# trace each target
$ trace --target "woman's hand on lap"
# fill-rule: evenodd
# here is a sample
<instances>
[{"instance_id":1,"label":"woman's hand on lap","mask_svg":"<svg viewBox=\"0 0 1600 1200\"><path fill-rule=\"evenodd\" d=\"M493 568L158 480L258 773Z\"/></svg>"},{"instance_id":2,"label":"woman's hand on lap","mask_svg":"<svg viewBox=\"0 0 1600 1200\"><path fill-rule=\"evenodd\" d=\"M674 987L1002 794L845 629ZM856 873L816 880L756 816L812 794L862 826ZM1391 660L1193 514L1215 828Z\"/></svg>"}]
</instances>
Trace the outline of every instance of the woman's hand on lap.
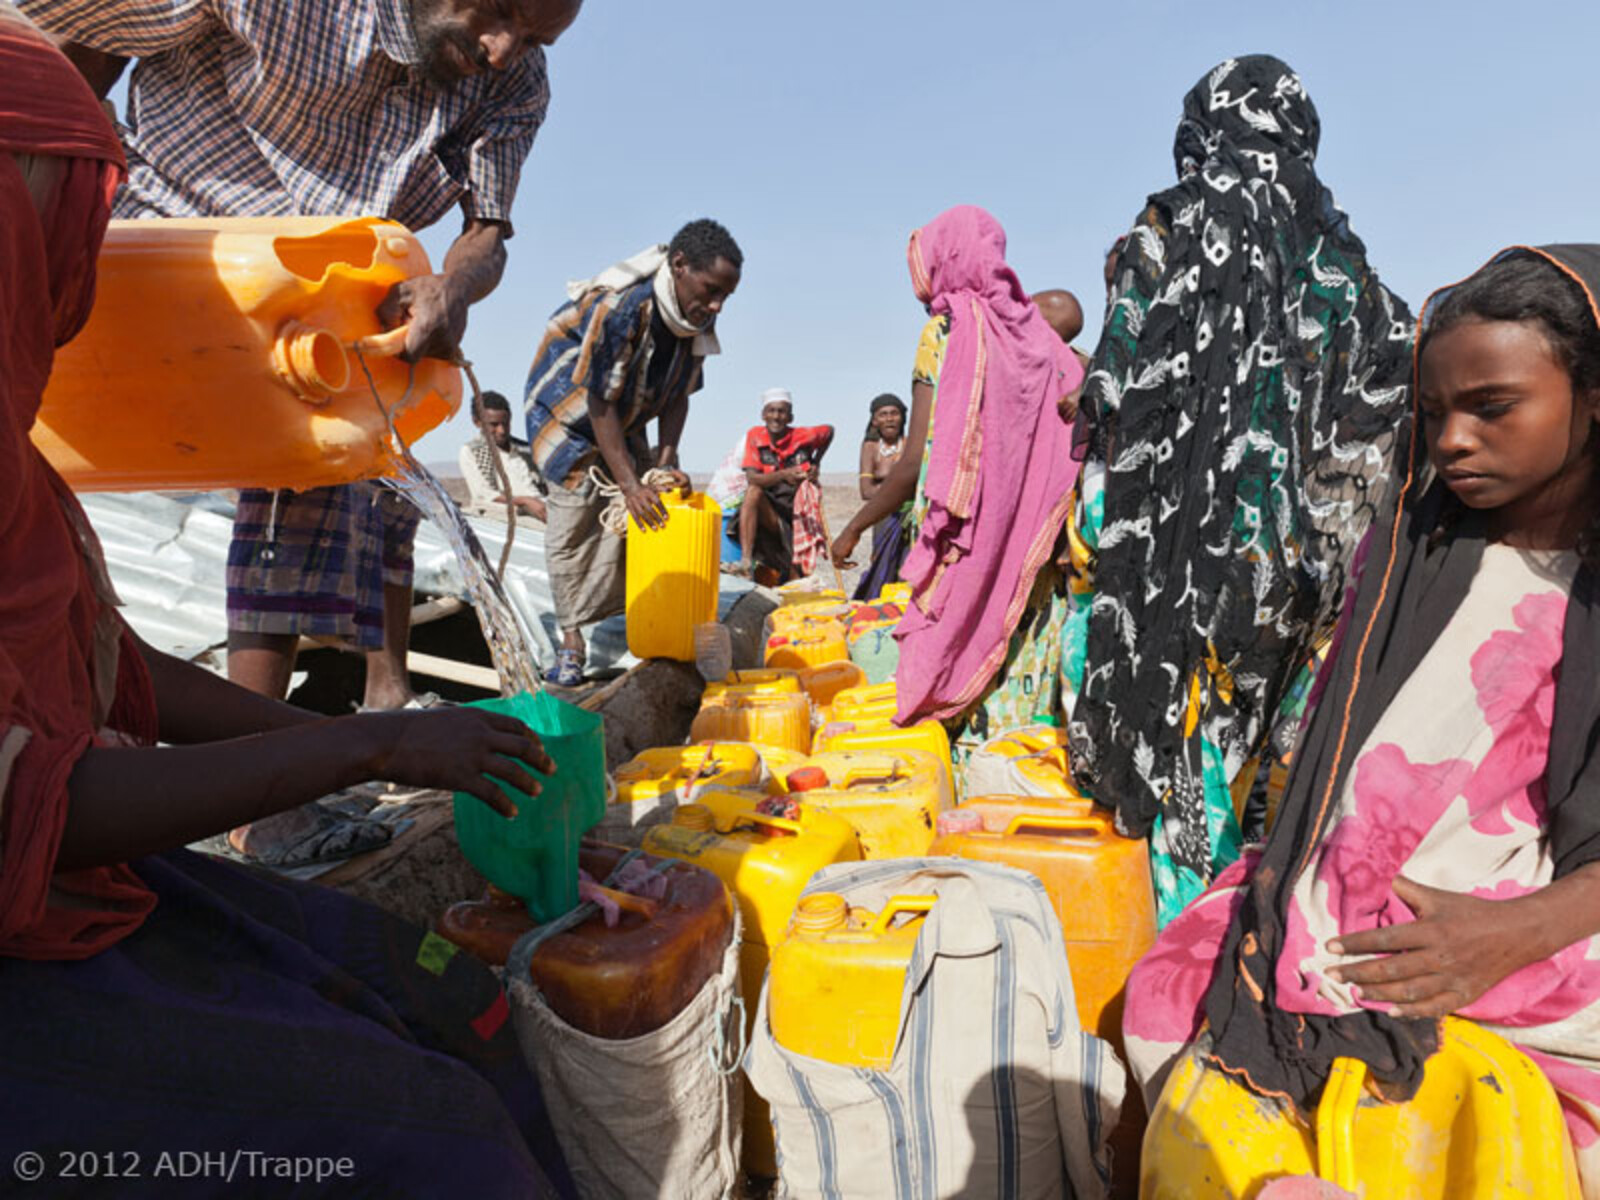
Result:
<instances>
[{"instance_id":1,"label":"woman's hand on lap","mask_svg":"<svg viewBox=\"0 0 1600 1200\"><path fill-rule=\"evenodd\" d=\"M1421 1018L1439 1017L1460 1011L1515 971L1542 957L1537 922L1530 926L1529 918L1536 915L1520 900L1490 900L1425 886L1398 875L1393 884L1395 894L1416 912L1416 921L1343 935L1328 942L1330 952L1350 956L1383 955L1364 962L1331 968L1328 974L1336 981L1354 985L1362 1002L1389 1005L1392 1016Z\"/></svg>"},{"instance_id":2,"label":"woman's hand on lap","mask_svg":"<svg viewBox=\"0 0 1600 1200\"><path fill-rule=\"evenodd\" d=\"M372 777L413 786L465 792L476 797L507 818L517 815L513 802L485 776L492 775L532 797L540 793L541 785L522 763L548 776L556 769L533 730L514 717L461 707L367 714L347 718L370 725L377 742Z\"/></svg>"}]
</instances>

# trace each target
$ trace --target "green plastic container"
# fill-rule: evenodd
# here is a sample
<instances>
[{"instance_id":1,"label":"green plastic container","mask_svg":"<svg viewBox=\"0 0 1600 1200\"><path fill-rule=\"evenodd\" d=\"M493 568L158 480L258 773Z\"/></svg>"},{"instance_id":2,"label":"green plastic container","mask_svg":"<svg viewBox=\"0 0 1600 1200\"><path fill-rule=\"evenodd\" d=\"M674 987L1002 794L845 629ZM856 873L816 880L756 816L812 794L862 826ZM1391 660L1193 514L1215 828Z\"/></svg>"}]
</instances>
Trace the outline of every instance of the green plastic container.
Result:
<instances>
[{"instance_id":1,"label":"green plastic container","mask_svg":"<svg viewBox=\"0 0 1600 1200\"><path fill-rule=\"evenodd\" d=\"M532 798L491 775L490 779L518 805L518 815L509 821L470 794L457 792L454 799L454 817L459 843L468 860L494 885L524 900L533 918L542 924L563 914L578 904L578 847L581 837L603 817L606 804L603 718L542 693L475 702L469 706L516 717L533 729L556 764L556 774L546 777L524 764L544 785L540 795Z\"/></svg>"}]
</instances>

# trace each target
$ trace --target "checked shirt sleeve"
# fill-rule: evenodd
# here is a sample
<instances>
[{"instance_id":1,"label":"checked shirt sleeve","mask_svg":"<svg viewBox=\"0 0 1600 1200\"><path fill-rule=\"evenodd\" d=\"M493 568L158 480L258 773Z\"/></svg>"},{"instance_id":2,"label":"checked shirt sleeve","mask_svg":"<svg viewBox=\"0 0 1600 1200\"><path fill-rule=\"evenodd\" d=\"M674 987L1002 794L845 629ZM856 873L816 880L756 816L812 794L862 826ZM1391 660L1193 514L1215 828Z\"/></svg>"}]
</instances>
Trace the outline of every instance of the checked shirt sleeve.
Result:
<instances>
[{"instance_id":1,"label":"checked shirt sleeve","mask_svg":"<svg viewBox=\"0 0 1600 1200\"><path fill-rule=\"evenodd\" d=\"M548 108L549 88L544 51L536 47L521 57L514 67L497 77L488 94L482 130L468 152L468 193L464 201L467 218L506 223L510 237L511 212L520 174Z\"/></svg>"},{"instance_id":2,"label":"checked shirt sleeve","mask_svg":"<svg viewBox=\"0 0 1600 1200\"><path fill-rule=\"evenodd\" d=\"M44 29L64 39L109 54L134 58L155 55L175 48L197 38L218 19L214 4L207 0L20 0L19 8Z\"/></svg>"}]
</instances>

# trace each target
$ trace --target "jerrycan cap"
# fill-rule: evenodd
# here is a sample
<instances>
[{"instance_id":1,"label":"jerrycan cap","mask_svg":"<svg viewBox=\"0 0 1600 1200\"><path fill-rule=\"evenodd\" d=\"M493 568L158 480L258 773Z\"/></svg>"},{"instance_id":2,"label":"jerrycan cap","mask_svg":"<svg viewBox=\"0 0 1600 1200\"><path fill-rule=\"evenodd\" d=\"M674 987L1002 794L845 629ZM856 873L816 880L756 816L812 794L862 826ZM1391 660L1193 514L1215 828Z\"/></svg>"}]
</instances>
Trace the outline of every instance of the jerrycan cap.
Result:
<instances>
[{"instance_id":1,"label":"jerrycan cap","mask_svg":"<svg viewBox=\"0 0 1600 1200\"><path fill-rule=\"evenodd\" d=\"M798 903L793 920L796 931L810 933L822 933L844 928L848 923L849 908L845 898L841 894L825 892L803 897Z\"/></svg>"},{"instance_id":2,"label":"jerrycan cap","mask_svg":"<svg viewBox=\"0 0 1600 1200\"><path fill-rule=\"evenodd\" d=\"M830 779L824 769L813 766L806 766L787 773L786 782L789 792L804 792L827 788Z\"/></svg>"},{"instance_id":3,"label":"jerrycan cap","mask_svg":"<svg viewBox=\"0 0 1600 1200\"><path fill-rule=\"evenodd\" d=\"M678 827L700 832L709 832L714 830L714 817L711 809L704 805L696 804L680 805L673 813L672 824Z\"/></svg>"},{"instance_id":4,"label":"jerrycan cap","mask_svg":"<svg viewBox=\"0 0 1600 1200\"><path fill-rule=\"evenodd\" d=\"M958 808L940 814L937 821L937 831L939 835L962 834L981 832L984 827L981 815L973 810Z\"/></svg>"}]
</instances>

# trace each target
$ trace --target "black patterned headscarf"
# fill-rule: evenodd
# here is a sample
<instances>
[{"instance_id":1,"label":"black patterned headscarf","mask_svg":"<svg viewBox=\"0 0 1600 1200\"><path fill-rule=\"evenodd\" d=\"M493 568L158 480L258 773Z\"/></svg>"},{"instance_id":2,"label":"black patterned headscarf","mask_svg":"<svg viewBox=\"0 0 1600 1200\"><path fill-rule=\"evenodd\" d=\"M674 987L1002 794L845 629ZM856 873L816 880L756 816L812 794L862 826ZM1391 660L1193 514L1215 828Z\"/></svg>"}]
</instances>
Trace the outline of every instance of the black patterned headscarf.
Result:
<instances>
[{"instance_id":1,"label":"black patterned headscarf","mask_svg":"<svg viewBox=\"0 0 1600 1200\"><path fill-rule=\"evenodd\" d=\"M1398 437L1404 432L1412 320L1406 305L1381 285L1347 219L1314 171L1320 120L1296 73L1275 57L1250 56L1217 65L1186 97L1173 151L1181 182L1151 198L1116 259L1111 304L1082 399L1093 424L1092 448L1108 465L1083 687L1070 729L1074 771L1097 799L1116 808L1123 831L1142 836L1161 814L1173 864L1209 881L1212 866L1202 784L1202 735L1218 747L1230 772L1258 749L1293 677L1334 622L1351 557L1389 486Z\"/></svg>"}]
</instances>

